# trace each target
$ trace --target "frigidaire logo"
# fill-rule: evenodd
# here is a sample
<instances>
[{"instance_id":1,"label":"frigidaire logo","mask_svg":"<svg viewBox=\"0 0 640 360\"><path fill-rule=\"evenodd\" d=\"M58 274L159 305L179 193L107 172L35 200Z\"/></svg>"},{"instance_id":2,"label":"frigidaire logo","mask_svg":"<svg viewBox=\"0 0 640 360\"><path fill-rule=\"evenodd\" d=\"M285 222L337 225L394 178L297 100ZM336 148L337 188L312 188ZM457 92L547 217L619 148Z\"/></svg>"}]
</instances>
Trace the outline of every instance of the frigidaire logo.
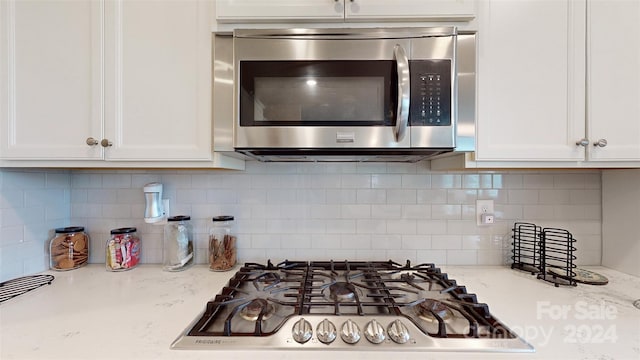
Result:
<instances>
[{"instance_id":1,"label":"frigidaire logo","mask_svg":"<svg viewBox=\"0 0 640 360\"><path fill-rule=\"evenodd\" d=\"M224 344L233 343L236 341L231 340L223 341L225 340L217 339L198 339L194 341L196 344L213 345L219 345Z\"/></svg>"}]
</instances>

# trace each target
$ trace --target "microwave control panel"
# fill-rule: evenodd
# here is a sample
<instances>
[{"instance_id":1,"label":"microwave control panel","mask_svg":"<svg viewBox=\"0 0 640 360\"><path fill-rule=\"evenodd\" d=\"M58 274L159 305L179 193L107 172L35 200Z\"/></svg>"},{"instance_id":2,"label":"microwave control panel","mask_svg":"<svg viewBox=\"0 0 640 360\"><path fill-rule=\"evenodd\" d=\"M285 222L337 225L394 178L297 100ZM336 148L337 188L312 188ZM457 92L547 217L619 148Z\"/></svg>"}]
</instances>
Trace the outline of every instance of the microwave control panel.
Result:
<instances>
[{"instance_id":1,"label":"microwave control panel","mask_svg":"<svg viewBox=\"0 0 640 360\"><path fill-rule=\"evenodd\" d=\"M451 60L445 59L440 60L411 60L409 64L411 77L410 81L411 89L411 100L409 116L409 126L450 126L452 122L451 117L452 112L451 89L452 85L451 78Z\"/></svg>"}]
</instances>

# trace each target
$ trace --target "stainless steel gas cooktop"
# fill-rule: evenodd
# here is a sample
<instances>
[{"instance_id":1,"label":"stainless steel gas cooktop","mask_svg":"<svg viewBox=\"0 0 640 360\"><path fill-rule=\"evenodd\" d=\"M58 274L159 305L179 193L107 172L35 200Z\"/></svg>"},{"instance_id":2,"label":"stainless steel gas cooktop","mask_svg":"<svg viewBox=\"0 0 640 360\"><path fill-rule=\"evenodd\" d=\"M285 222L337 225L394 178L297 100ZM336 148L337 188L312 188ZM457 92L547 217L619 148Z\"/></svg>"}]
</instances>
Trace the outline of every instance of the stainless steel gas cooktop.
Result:
<instances>
[{"instance_id":1,"label":"stainless steel gas cooktop","mask_svg":"<svg viewBox=\"0 0 640 360\"><path fill-rule=\"evenodd\" d=\"M390 261L373 262L353 261L300 262L296 261L285 261L276 265L269 262L265 265L250 263L244 265L214 299L208 302L203 313L193 321L171 346L174 349L255 349L294 350L356 349L365 350L533 352L533 347L517 336L490 313L487 305L477 301L475 294L468 294L465 287L458 284L432 264L401 264Z\"/></svg>"}]
</instances>

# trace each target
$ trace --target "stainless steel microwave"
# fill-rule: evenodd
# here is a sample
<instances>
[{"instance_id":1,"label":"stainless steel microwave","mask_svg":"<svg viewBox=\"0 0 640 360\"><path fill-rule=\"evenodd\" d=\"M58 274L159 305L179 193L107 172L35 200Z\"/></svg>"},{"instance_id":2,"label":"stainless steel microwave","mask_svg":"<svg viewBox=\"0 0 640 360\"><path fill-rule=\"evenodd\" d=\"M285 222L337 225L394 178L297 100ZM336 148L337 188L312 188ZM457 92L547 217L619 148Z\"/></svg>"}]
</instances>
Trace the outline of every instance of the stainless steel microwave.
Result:
<instances>
[{"instance_id":1,"label":"stainless steel microwave","mask_svg":"<svg viewBox=\"0 0 640 360\"><path fill-rule=\"evenodd\" d=\"M216 35L214 46L214 144L218 138L222 146L231 143L234 151L264 161L417 161L434 155L455 151L472 151L474 147L475 121L475 34L458 34L454 27L431 28L235 30L232 36Z\"/></svg>"}]
</instances>

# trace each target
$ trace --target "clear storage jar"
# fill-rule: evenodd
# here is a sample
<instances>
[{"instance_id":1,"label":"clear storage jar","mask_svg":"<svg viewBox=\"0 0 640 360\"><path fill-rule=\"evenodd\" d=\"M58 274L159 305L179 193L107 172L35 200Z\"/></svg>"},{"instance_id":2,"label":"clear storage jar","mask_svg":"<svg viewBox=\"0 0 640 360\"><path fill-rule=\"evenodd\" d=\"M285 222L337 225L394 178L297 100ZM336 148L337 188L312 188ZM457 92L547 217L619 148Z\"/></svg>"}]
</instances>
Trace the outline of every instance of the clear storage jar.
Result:
<instances>
[{"instance_id":1,"label":"clear storage jar","mask_svg":"<svg viewBox=\"0 0 640 360\"><path fill-rule=\"evenodd\" d=\"M219 216L212 218L212 225L209 232L209 269L215 271L226 271L231 269L237 262L237 255L236 238L233 227L234 216Z\"/></svg>"},{"instance_id":2,"label":"clear storage jar","mask_svg":"<svg viewBox=\"0 0 640 360\"><path fill-rule=\"evenodd\" d=\"M50 269L60 271L70 270L75 269L87 264L89 255L89 238L85 231L84 227L77 226L72 227L56 228L54 237L49 242L50 265Z\"/></svg>"},{"instance_id":3,"label":"clear storage jar","mask_svg":"<svg viewBox=\"0 0 640 360\"><path fill-rule=\"evenodd\" d=\"M105 263L107 271L123 271L131 269L137 266L140 260L141 252L141 242L135 227L129 227L127 228L120 228L111 230L111 237L106 244L106 256Z\"/></svg>"},{"instance_id":4,"label":"clear storage jar","mask_svg":"<svg viewBox=\"0 0 640 360\"><path fill-rule=\"evenodd\" d=\"M193 243L193 235L192 226L190 222L190 216L181 215L168 218L167 223L164 228L163 259L163 270L168 271L181 271L193 265L195 261L195 249Z\"/></svg>"}]
</instances>

